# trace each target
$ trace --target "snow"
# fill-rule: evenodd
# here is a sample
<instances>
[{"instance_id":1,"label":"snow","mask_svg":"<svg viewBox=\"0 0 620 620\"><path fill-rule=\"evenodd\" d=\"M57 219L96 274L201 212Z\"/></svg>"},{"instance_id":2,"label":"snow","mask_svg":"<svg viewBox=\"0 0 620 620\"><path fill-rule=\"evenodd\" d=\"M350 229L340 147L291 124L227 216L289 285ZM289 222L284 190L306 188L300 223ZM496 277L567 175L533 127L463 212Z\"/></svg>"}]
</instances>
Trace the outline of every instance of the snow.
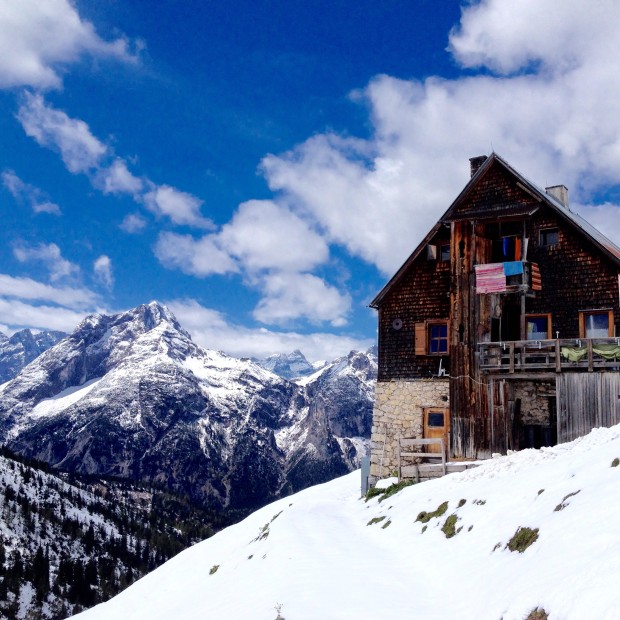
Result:
<instances>
[{"instance_id":1,"label":"snow","mask_svg":"<svg viewBox=\"0 0 620 620\"><path fill-rule=\"evenodd\" d=\"M31 411L30 416L37 417L51 416L62 412L73 404L79 401L98 385L102 378L90 380L79 386L74 386L66 389L49 399L45 399L39 402Z\"/></svg>"},{"instance_id":2,"label":"snow","mask_svg":"<svg viewBox=\"0 0 620 620\"><path fill-rule=\"evenodd\" d=\"M185 551L111 600L77 616L83 620L147 620L216 618L274 620L278 604L286 620L344 619L363 620L369 618L398 619L521 620L537 607L545 608L551 620L620 619L620 598L616 590L620 577L620 492L620 468L611 465L620 454L620 426L597 430L574 442L538 451L528 450L484 462L478 468L406 488L381 502L377 497L366 502L359 497L360 473L356 472L273 503L205 541ZM507 544L519 527L539 528L539 538L522 553L508 550ZM443 516L431 518L425 526L415 518L423 511L435 511L445 501L449 507ZM447 538L441 528L451 514L457 517L457 535Z\"/></svg>"}]
</instances>

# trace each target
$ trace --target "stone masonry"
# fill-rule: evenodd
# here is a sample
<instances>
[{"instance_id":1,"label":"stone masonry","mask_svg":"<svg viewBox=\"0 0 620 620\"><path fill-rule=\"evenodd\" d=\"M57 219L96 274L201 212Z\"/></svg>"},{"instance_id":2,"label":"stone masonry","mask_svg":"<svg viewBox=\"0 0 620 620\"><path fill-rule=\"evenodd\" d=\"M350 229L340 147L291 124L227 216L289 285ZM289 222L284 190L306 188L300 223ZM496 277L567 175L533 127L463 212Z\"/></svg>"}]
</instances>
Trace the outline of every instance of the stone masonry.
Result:
<instances>
[{"instance_id":1,"label":"stone masonry","mask_svg":"<svg viewBox=\"0 0 620 620\"><path fill-rule=\"evenodd\" d=\"M376 386L371 437L371 463L370 476L371 482L390 475L398 466L398 441L399 437L418 438L423 437L423 409L428 408L449 408L449 380L434 379L401 380L378 382Z\"/></svg>"}]
</instances>

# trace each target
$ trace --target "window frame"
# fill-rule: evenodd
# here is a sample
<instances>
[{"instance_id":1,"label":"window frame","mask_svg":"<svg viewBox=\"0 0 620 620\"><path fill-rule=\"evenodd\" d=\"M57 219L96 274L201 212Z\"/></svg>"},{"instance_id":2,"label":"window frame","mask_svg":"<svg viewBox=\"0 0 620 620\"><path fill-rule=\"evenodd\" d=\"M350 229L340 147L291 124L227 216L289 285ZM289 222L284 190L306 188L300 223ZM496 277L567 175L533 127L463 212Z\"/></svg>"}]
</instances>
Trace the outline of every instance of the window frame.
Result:
<instances>
[{"instance_id":1,"label":"window frame","mask_svg":"<svg viewBox=\"0 0 620 620\"><path fill-rule=\"evenodd\" d=\"M587 317L595 315L607 315L608 319L608 333L607 338L613 338L615 334L614 312L613 309L594 309L590 310L579 310L579 338L605 338L602 336L587 336Z\"/></svg>"},{"instance_id":2,"label":"window frame","mask_svg":"<svg viewBox=\"0 0 620 620\"><path fill-rule=\"evenodd\" d=\"M421 355L428 356L445 356L449 355L450 341L450 328L448 319L429 319L424 321L416 322L414 332L414 354L417 356ZM445 340L446 344L446 351L441 351L431 352L431 337L430 333L433 326L446 326L446 336L433 339L441 341Z\"/></svg>"},{"instance_id":3,"label":"window frame","mask_svg":"<svg viewBox=\"0 0 620 620\"><path fill-rule=\"evenodd\" d=\"M560 232L559 227L555 227L551 227L541 228L539 231L539 243L540 247L552 247L560 244ZM546 242L546 236L555 230L556 236L556 241L553 243Z\"/></svg>"},{"instance_id":4,"label":"window frame","mask_svg":"<svg viewBox=\"0 0 620 620\"><path fill-rule=\"evenodd\" d=\"M552 339L552 313L525 313L526 331L526 340L542 340L539 338L529 338L527 330L528 319L542 318L546 319L546 332L547 336L543 339Z\"/></svg>"},{"instance_id":5,"label":"window frame","mask_svg":"<svg viewBox=\"0 0 620 620\"><path fill-rule=\"evenodd\" d=\"M442 243L440 244L439 245L439 260L442 262L449 262L450 260L450 243ZM447 248L447 257L444 253L444 249Z\"/></svg>"}]
</instances>

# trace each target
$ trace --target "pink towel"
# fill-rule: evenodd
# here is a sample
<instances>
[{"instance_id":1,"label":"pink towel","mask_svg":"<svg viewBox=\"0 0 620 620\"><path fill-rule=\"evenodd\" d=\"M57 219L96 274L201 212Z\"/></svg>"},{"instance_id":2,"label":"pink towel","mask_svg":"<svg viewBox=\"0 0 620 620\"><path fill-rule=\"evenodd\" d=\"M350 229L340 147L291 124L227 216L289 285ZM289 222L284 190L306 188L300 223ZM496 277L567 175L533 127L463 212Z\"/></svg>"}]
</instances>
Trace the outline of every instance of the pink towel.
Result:
<instances>
[{"instance_id":1,"label":"pink towel","mask_svg":"<svg viewBox=\"0 0 620 620\"><path fill-rule=\"evenodd\" d=\"M506 290L506 280L503 263L494 263L488 264L475 265L476 283L476 293L489 293L502 292Z\"/></svg>"}]
</instances>

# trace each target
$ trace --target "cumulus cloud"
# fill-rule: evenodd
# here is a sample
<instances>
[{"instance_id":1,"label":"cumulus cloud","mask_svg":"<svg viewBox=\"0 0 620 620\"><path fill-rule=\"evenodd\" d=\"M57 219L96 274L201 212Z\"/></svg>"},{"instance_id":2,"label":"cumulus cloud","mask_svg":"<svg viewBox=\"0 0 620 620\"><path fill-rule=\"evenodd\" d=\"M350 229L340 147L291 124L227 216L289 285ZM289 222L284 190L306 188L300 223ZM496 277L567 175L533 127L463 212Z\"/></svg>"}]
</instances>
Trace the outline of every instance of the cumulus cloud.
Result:
<instances>
[{"instance_id":1,"label":"cumulus cloud","mask_svg":"<svg viewBox=\"0 0 620 620\"><path fill-rule=\"evenodd\" d=\"M325 240L305 221L283 206L267 200L253 200L240 205L231 222L224 227L220 235L220 241L227 250L241 261L247 270L277 269L302 271L311 269L327 261L329 257L329 249Z\"/></svg>"},{"instance_id":2,"label":"cumulus cloud","mask_svg":"<svg viewBox=\"0 0 620 620\"><path fill-rule=\"evenodd\" d=\"M167 185L155 186L143 196L144 203L147 208L158 217L167 217L174 223L178 225L186 225L200 228L213 229L215 225L209 220L201 216L200 211L203 201L192 195Z\"/></svg>"},{"instance_id":3,"label":"cumulus cloud","mask_svg":"<svg viewBox=\"0 0 620 620\"><path fill-rule=\"evenodd\" d=\"M11 170L4 170L0 176L5 187L19 203L27 202L35 213L47 213L55 215L60 215L61 211L59 206L49 200L41 190L23 181Z\"/></svg>"},{"instance_id":4,"label":"cumulus cloud","mask_svg":"<svg viewBox=\"0 0 620 620\"><path fill-rule=\"evenodd\" d=\"M50 302L76 310L94 306L99 300L97 295L88 289L80 287L57 287L39 282L30 278L14 277L7 274L0 274L0 297L5 297L26 300Z\"/></svg>"},{"instance_id":5,"label":"cumulus cloud","mask_svg":"<svg viewBox=\"0 0 620 620\"><path fill-rule=\"evenodd\" d=\"M38 88L57 88L62 84L58 68L76 62L82 55L87 54L97 57L112 57L124 62L135 62L135 57L130 52L127 40L120 38L108 42L99 37L91 23L81 19L74 5L68 0L2 0L0 25L0 88L9 88L19 86L30 86Z\"/></svg>"},{"instance_id":6,"label":"cumulus cloud","mask_svg":"<svg viewBox=\"0 0 620 620\"><path fill-rule=\"evenodd\" d=\"M42 262L50 273L50 278L52 282L79 274L79 266L63 258L60 248L54 243L47 244L29 245L22 242L14 244L13 253L16 259L21 262Z\"/></svg>"},{"instance_id":7,"label":"cumulus cloud","mask_svg":"<svg viewBox=\"0 0 620 620\"><path fill-rule=\"evenodd\" d=\"M587 204L604 190L617 185L620 161L620 73L618 69L620 41L615 31L620 19L620 4L605 0L592 6L569 1L559 14L557 1L515 2L488 0L463 8L461 25L451 33L450 50L465 68L483 66L487 72L449 80L433 77L422 81L376 76L362 93L370 109L373 132L368 140L344 139L332 134L316 135L286 154L265 157L262 167L271 188L295 210L314 220L330 241L344 246L349 253L375 265L387 275L394 272L468 181L468 157L497 151L527 176L543 185L567 184L576 203Z\"/></svg>"},{"instance_id":8,"label":"cumulus cloud","mask_svg":"<svg viewBox=\"0 0 620 620\"><path fill-rule=\"evenodd\" d=\"M237 264L221 246L216 235L205 236L200 239L195 239L190 235L184 235L168 232L161 232L154 249L156 257L167 268L176 268L187 274L202 277L214 274L223 274L240 271Z\"/></svg>"},{"instance_id":9,"label":"cumulus cloud","mask_svg":"<svg viewBox=\"0 0 620 620\"><path fill-rule=\"evenodd\" d=\"M256 319L266 324L285 323L293 319L305 318L315 323L329 321L334 326L338 327L346 324L346 316L350 308L351 302L350 296L329 285L319 277L306 273L284 272L265 275L262 285L263 296L253 314Z\"/></svg>"},{"instance_id":10,"label":"cumulus cloud","mask_svg":"<svg viewBox=\"0 0 620 620\"><path fill-rule=\"evenodd\" d=\"M253 329L232 323L220 312L203 306L193 299L178 299L165 302L184 327L192 334L192 338L200 345L206 348L224 351L231 355L242 357L265 357L274 353L289 353L297 348L311 361L323 359L331 360L346 354L352 350L365 350L374 344L374 340L320 332L304 334L293 331L277 331L264 328Z\"/></svg>"},{"instance_id":11,"label":"cumulus cloud","mask_svg":"<svg viewBox=\"0 0 620 620\"><path fill-rule=\"evenodd\" d=\"M84 312L77 312L65 307L45 305L35 305L15 299L0 298L0 315L5 323L9 324L12 329L31 328L57 330L71 332L84 317Z\"/></svg>"},{"instance_id":12,"label":"cumulus cloud","mask_svg":"<svg viewBox=\"0 0 620 620\"><path fill-rule=\"evenodd\" d=\"M108 289L112 289L114 282L111 259L106 255L101 255L94 261L93 270L95 277Z\"/></svg>"},{"instance_id":13,"label":"cumulus cloud","mask_svg":"<svg viewBox=\"0 0 620 620\"><path fill-rule=\"evenodd\" d=\"M135 234L140 232L146 227L147 223L145 219L140 214L136 213L132 213L125 216L119 227L126 232L130 234Z\"/></svg>"},{"instance_id":14,"label":"cumulus cloud","mask_svg":"<svg viewBox=\"0 0 620 620\"><path fill-rule=\"evenodd\" d=\"M17 117L28 136L36 140L38 144L59 152L64 163L69 171L75 174L97 168L107 151L107 147L92 134L87 124L82 120L71 118L64 112L47 105L40 94L34 94L26 92L18 112Z\"/></svg>"},{"instance_id":15,"label":"cumulus cloud","mask_svg":"<svg viewBox=\"0 0 620 620\"><path fill-rule=\"evenodd\" d=\"M116 158L110 166L101 169L96 176L96 182L104 194L118 194L127 193L135 196L139 194L143 187L143 181L139 178L135 176L129 171L125 162L121 158Z\"/></svg>"}]
</instances>

